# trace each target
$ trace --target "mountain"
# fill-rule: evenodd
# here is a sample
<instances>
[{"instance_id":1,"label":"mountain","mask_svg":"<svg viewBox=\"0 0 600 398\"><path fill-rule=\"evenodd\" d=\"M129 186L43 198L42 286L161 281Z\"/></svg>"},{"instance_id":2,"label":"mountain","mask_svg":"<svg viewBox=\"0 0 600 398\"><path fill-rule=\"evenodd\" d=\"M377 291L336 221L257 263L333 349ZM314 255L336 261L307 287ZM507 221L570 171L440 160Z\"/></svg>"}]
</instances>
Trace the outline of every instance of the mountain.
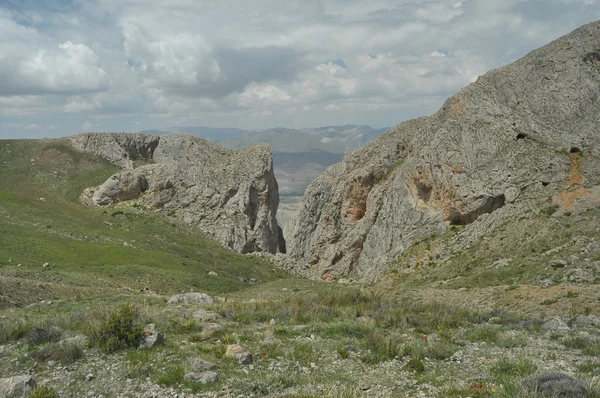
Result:
<instances>
[{"instance_id":1,"label":"mountain","mask_svg":"<svg viewBox=\"0 0 600 398\"><path fill-rule=\"evenodd\" d=\"M195 135L216 143L228 138L244 134L248 131L235 128L216 128L200 126L201 127L172 127L161 130L155 129L139 131L143 134L190 134Z\"/></svg>"},{"instance_id":2,"label":"mountain","mask_svg":"<svg viewBox=\"0 0 600 398\"><path fill-rule=\"evenodd\" d=\"M300 153L318 150L333 153L343 153L349 150L358 149L368 142L387 131L388 128L374 129L369 126L346 125L344 126L332 126L309 129L293 129L277 128L262 130L253 130L241 135L234 136L218 141L221 145L231 148L239 148L262 142L268 143L274 152Z\"/></svg>"},{"instance_id":3,"label":"mountain","mask_svg":"<svg viewBox=\"0 0 600 398\"><path fill-rule=\"evenodd\" d=\"M130 133L84 133L69 138L75 150L103 157L123 169L112 176L99 186L83 191L82 200L90 205L105 206L121 203L150 210L165 212L187 223L192 224L225 246L242 253L265 251L271 253L285 252L285 243L276 216L279 200L278 188L273 172L272 156L268 147L263 144L237 150L230 150L198 137L183 134L153 135Z\"/></svg>"},{"instance_id":4,"label":"mountain","mask_svg":"<svg viewBox=\"0 0 600 398\"><path fill-rule=\"evenodd\" d=\"M276 178L279 183L281 195L288 196L302 195L310 183L324 172L327 167L341 161L343 152L357 149L385 132L388 128L375 129L369 126L346 125L342 126L329 126L316 128L294 129L277 128L262 130L244 130L232 128L190 127L171 127L160 130L145 130L140 132L147 134L169 134L178 133L193 134L232 149L237 149L261 143L267 143L274 153L274 167Z\"/></svg>"},{"instance_id":5,"label":"mountain","mask_svg":"<svg viewBox=\"0 0 600 398\"><path fill-rule=\"evenodd\" d=\"M396 273L409 279L425 275L440 283L449 283L454 278L477 277L490 282L510 279L510 273L535 282L552 283L557 280L593 281L596 270L585 256L588 245L599 238L594 218L600 202L600 21L585 26L531 53L512 64L489 72L447 100L435 115L401 123L363 148L345 156L342 162L332 166L308 187L288 238L291 270L315 279L334 280L345 276L373 282ZM548 265L550 260L557 260L556 264L572 264L574 275Z\"/></svg>"}]
</instances>

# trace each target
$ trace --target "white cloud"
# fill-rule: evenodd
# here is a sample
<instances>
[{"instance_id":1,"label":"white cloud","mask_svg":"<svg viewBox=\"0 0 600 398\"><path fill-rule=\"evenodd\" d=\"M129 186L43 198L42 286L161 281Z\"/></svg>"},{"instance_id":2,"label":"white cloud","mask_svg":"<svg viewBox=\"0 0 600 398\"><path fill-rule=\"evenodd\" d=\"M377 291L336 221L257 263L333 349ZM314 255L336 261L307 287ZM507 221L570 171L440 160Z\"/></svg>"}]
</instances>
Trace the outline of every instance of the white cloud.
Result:
<instances>
[{"instance_id":1,"label":"white cloud","mask_svg":"<svg viewBox=\"0 0 600 398\"><path fill-rule=\"evenodd\" d=\"M55 134L73 133L91 120L101 124L89 128L112 128L119 131L167 126L180 121L253 128L280 126L299 127L308 125L354 122L377 125L392 125L407 117L432 113L449 96L485 72L509 62L600 15L600 0L372 0L368 2L356 0L258 0L238 1L180 0L151 4L137 0L110 0L63 2L51 0L44 2L15 2L9 7L0 5L0 115L8 125L56 125Z\"/></svg>"},{"instance_id":2,"label":"white cloud","mask_svg":"<svg viewBox=\"0 0 600 398\"><path fill-rule=\"evenodd\" d=\"M94 126L90 121L86 121L81 127L83 131L88 131L94 127Z\"/></svg>"},{"instance_id":3,"label":"white cloud","mask_svg":"<svg viewBox=\"0 0 600 398\"><path fill-rule=\"evenodd\" d=\"M105 88L108 82L107 72L99 66L99 60L94 51L84 44L69 41L59 42L50 39L33 27L22 25L15 20L16 15L0 8L0 25L3 33L0 38L0 96L55 94L72 94L96 91Z\"/></svg>"}]
</instances>

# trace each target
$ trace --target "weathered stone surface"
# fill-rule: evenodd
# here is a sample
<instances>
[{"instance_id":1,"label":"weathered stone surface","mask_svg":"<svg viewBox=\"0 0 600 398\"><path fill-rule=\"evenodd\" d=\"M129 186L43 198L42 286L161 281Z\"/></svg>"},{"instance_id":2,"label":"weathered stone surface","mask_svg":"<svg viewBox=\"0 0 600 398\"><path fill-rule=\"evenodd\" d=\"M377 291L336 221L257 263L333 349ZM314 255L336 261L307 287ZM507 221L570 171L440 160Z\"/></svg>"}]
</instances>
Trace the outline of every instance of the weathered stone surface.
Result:
<instances>
[{"instance_id":1,"label":"weathered stone surface","mask_svg":"<svg viewBox=\"0 0 600 398\"><path fill-rule=\"evenodd\" d=\"M563 321L559 318L554 317L546 321L542 324L542 328L549 331L560 333L565 333L569 331L570 329L568 325Z\"/></svg>"},{"instance_id":2,"label":"weathered stone surface","mask_svg":"<svg viewBox=\"0 0 600 398\"><path fill-rule=\"evenodd\" d=\"M204 293L192 292L186 293L176 294L170 297L167 302L169 304L175 304L179 303L186 302L198 303L204 305L212 305L214 302L213 298L208 295Z\"/></svg>"},{"instance_id":3,"label":"weathered stone surface","mask_svg":"<svg viewBox=\"0 0 600 398\"><path fill-rule=\"evenodd\" d=\"M303 275L316 279L333 280L352 275L364 281L379 280L388 270L388 265L416 243L434 234L444 234L451 225L466 225L460 240L453 242L453 250L459 251L507 221L515 221L535 201L552 197L555 204L565 209L570 208L579 198L592 197L592 189L584 184L587 176L596 176L599 165L600 146L598 100L600 77L597 52L600 39L600 21L585 26L505 67L490 71L449 99L435 115L404 122L360 150L345 155L343 162L330 167L310 185L293 221L293 232L288 238L289 258L286 266Z\"/></svg>"},{"instance_id":4,"label":"weathered stone surface","mask_svg":"<svg viewBox=\"0 0 600 398\"><path fill-rule=\"evenodd\" d=\"M214 363L200 359L195 359L194 361L193 359L191 366L193 370L203 372L201 371L206 371L218 369L218 365Z\"/></svg>"},{"instance_id":5,"label":"weathered stone surface","mask_svg":"<svg viewBox=\"0 0 600 398\"><path fill-rule=\"evenodd\" d=\"M164 345L164 334L155 330L155 324L148 324L144 329L144 334L140 342L139 348L151 348L158 345Z\"/></svg>"},{"instance_id":6,"label":"weathered stone surface","mask_svg":"<svg viewBox=\"0 0 600 398\"><path fill-rule=\"evenodd\" d=\"M217 323L206 322L201 324L202 330L204 332L212 332L216 331L223 330L223 326Z\"/></svg>"},{"instance_id":7,"label":"weathered stone surface","mask_svg":"<svg viewBox=\"0 0 600 398\"><path fill-rule=\"evenodd\" d=\"M256 252L285 253L285 242L275 215L279 204L279 193L273 170L272 154L268 146L264 144L237 150L230 150L200 138L189 135L178 134L158 136L130 133L84 133L69 138L75 149L104 157L124 169L111 177L100 186L86 189L82 195L81 200L90 205L105 206L127 201L150 210L169 212L184 221L198 227L224 245L242 253Z\"/></svg>"},{"instance_id":8,"label":"weathered stone surface","mask_svg":"<svg viewBox=\"0 0 600 398\"><path fill-rule=\"evenodd\" d=\"M195 320L202 322L207 322L214 321L218 319L221 319L222 317L221 315L215 312L206 311L206 310L201 309L196 311L195 311L192 316Z\"/></svg>"},{"instance_id":9,"label":"weathered stone surface","mask_svg":"<svg viewBox=\"0 0 600 398\"><path fill-rule=\"evenodd\" d=\"M559 259L554 259L549 261L549 265L554 268L564 268L568 266L568 264L566 261Z\"/></svg>"},{"instance_id":10,"label":"weathered stone surface","mask_svg":"<svg viewBox=\"0 0 600 398\"><path fill-rule=\"evenodd\" d=\"M19 398L28 396L29 393L36 385L35 379L30 375L23 375L6 378L0 378L0 398Z\"/></svg>"},{"instance_id":11,"label":"weathered stone surface","mask_svg":"<svg viewBox=\"0 0 600 398\"><path fill-rule=\"evenodd\" d=\"M237 359L240 365L247 365L252 363L253 357L251 353L245 348L238 344L228 345L226 349L225 356L232 358Z\"/></svg>"},{"instance_id":12,"label":"weathered stone surface","mask_svg":"<svg viewBox=\"0 0 600 398\"><path fill-rule=\"evenodd\" d=\"M600 326L600 318L596 316L592 315L588 316L584 315L580 315L575 319L575 323L580 326L591 326L595 327Z\"/></svg>"},{"instance_id":13,"label":"weathered stone surface","mask_svg":"<svg viewBox=\"0 0 600 398\"><path fill-rule=\"evenodd\" d=\"M215 382L218 380L218 375L216 372L210 371L204 371L206 372L198 373L189 373L184 376L184 380L187 381L195 382L205 384Z\"/></svg>"},{"instance_id":14,"label":"weathered stone surface","mask_svg":"<svg viewBox=\"0 0 600 398\"><path fill-rule=\"evenodd\" d=\"M568 398L585 398L589 396L590 389L588 383L584 381L574 379L566 374L558 373L548 373L539 375L525 381L523 385L527 391L538 394L545 397Z\"/></svg>"}]
</instances>

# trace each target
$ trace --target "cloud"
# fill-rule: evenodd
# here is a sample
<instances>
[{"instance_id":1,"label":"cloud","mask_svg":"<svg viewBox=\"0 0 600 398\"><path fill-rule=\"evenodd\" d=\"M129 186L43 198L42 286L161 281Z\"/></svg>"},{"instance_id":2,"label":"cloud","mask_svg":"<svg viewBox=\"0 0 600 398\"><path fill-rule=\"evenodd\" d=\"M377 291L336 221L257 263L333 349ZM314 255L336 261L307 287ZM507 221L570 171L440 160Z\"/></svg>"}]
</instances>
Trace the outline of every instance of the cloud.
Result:
<instances>
[{"instance_id":1,"label":"cloud","mask_svg":"<svg viewBox=\"0 0 600 398\"><path fill-rule=\"evenodd\" d=\"M291 81L300 69L299 55L294 50L274 46L242 48L221 47L213 50L204 37L198 33L178 33L157 38L144 27L127 23L123 28L125 53L131 68L137 72L144 85L158 89L162 92L172 95L221 99L230 94L242 92L251 83L260 83L272 81Z\"/></svg>"},{"instance_id":2,"label":"cloud","mask_svg":"<svg viewBox=\"0 0 600 398\"><path fill-rule=\"evenodd\" d=\"M509 63L600 15L600 0L372 0L368 2L357 0L250 0L246 1L174 0L152 4L140 0L46 1L23 0L0 4L0 115L3 119L2 133L28 131L33 135L46 129L23 129L23 125L56 126L54 134L78 132L86 122L95 124L89 128L121 130L155 128L180 122L262 129L278 125L291 127L352 122L380 126L393 125L406 118L433 113L445 99L488 70Z\"/></svg>"},{"instance_id":3,"label":"cloud","mask_svg":"<svg viewBox=\"0 0 600 398\"><path fill-rule=\"evenodd\" d=\"M0 96L33 95L59 94L63 95L76 94L98 91L106 87L108 80L107 72L99 66L99 59L93 50L81 43L74 43L68 40L63 42L54 42L43 35L35 28L20 24L15 20L16 15L0 9L0 24L2 31L0 40Z\"/></svg>"}]
</instances>

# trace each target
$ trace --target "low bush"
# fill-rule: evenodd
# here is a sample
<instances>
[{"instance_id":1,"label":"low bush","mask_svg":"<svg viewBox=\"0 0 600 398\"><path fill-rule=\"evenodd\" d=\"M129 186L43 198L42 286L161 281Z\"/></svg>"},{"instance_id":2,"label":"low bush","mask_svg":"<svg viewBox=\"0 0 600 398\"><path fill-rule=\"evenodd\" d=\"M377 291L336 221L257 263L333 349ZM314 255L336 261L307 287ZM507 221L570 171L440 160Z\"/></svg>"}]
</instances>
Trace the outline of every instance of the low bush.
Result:
<instances>
[{"instance_id":1,"label":"low bush","mask_svg":"<svg viewBox=\"0 0 600 398\"><path fill-rule=\"evenodd\" d=\"M58 398L58 395L56 391L50 387L44 386L38 386L33 389L28 396L28 398Z\"/></svg>"},{"instance_id":2,"label":"low bush","mask_svg":"<svg viewBox=\"0 0 600 398\"><path fill-rule=\"evenodd\" d=\"M181 366L176 366L168 369L164 372L154 377L153 380L157 385L163 385L168 387L177 385L182 383L185 373L185 369Z\"/></svg>"},{"instance_id":3,"label":"low bush","mask_svg":"<svg viewBox=\"0 0 600 398\"><path fill-rule=\"evenodd\" d=\"M30 355L38 362L45 362L51 360L57 361L64 365L70 364L84 357L84 350L81 345L74 343L55 343L44 346Z\"/></svg>"},{"instance_id":4,"label":"low bush","mask_svg":"<svg viewBox=\"0 0 600 398\"><path fill-rule=\"evenodd\" d=\"M94 323L88 330L88 335L89 343L98 347L107 352L114 352L129 347L137 346L143 334L143 329L138 308L131 304L124 304L111 312L101 311L96 312L97 318Z\"/></svg>"},{"instance_id":5,"label":"low bush","mask_svg":"<svg viewBox=\"0 0 600 398\"><path fill-rule=\"evenodd\" d=\"M0 344L6 343L18 340L26 336L33 328L31 324L27 322L22 319L15 319L17 320L12 320L6 323L0 323Z\"/></svg>"},{"instance_id":6,"label":"low bush","mask_svg":"<svg viewBox=\"0 0 600 398\"><path fill-rule=\"evenodd\" d=\"M497 377L508 376L512 377L517 376L521 377L531 375L537 371L537 365L530 360L526 358L515 359L507 358L501 358L492 365L490 369L491 374Z\"/></svg>"}]
</instances>

